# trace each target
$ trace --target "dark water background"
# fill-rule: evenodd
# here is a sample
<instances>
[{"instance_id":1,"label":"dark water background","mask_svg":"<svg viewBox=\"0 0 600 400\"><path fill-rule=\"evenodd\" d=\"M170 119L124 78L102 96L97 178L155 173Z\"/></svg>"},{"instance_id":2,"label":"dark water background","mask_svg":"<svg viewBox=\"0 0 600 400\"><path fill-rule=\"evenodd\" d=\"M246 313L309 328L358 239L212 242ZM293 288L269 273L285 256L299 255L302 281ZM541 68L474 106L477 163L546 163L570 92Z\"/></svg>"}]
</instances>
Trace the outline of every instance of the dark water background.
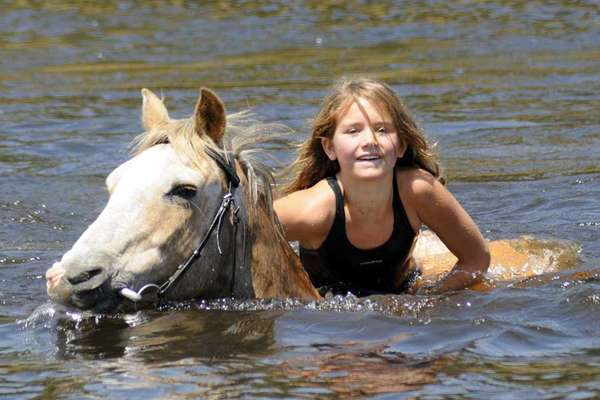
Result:
<instances>
[{"instance_id":1,"label":"dark water background","mask_svg":"<svg viewBox=\"0 0 600 400\"><path fill-rule=\"evenodd\" d=\"M100 2L0 1L0 397L15 398L268 398L331 398L360 397L447 399L464 398L600 398L600 185L600 4L596 1L412 1L390 3L357 1L266 2L108 1ZM98 214L106 200L103 178L128 157L128 144L139 131L140 88L148 87L163 95L174 116L190 115L200 85L215 88L232 112L250 107L265 121L283 122L298 130L298 141L306 134L306 121L314 114L327 86L340 75L365 73L393 84L439 149L454 192L490 240L528 234L541 239L572 241L579 249L579 265L559 265L549 252L543 278L523 285L509 285L488 293L465 292L448 296L402 296L368 299L337 297L321 304L274 301L199 303L176 309L117 316L88 316L47 303L44 274Z\"/></svg>"}]
</instances>

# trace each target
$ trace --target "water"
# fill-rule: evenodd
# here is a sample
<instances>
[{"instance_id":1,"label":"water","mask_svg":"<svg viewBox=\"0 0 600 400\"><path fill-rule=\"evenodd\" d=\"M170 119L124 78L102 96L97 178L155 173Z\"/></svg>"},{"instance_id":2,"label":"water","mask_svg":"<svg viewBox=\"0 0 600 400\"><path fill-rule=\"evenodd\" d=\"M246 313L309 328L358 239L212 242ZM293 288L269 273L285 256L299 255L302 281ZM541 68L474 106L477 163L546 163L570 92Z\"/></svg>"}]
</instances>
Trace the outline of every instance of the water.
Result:
<instances>
[{"instance_id":1,"label":"water","mask_svg":"<svg viewBox=\"0 0 600 400\"><path fill-rule=\"evenodd\" d=\"M514 1L508 2L399 2L392 4L349 1L328 5L321 2L208 2L201 4L180 1L87 3L3 1L0 28L0 396L11 398L92 398L126 396L130 398L222 397L303 398L377 397L382 398L594 398L600 396L600 204L600 47L600 5L595 1ZM579 264L558 261L553 272L523 284L503 285L489 293L464 292L447 296L336 297L319 304L282 300L239 302L228 300L176 305L170 308L116 316L93 316L48 303L43 275L98 214L106 200L103 178L128 157L128 144L139 131L140 89L145 86L163 94L174 116L190 115L200 85L215 89L232 112L250 107L265 121L283 122L295 128L300 141L327 85L342 74L366 74L392 83L438 147L454 192L490 240L527 235L550 241L568 240L579 248Z\"/></svg>"}]
</instances>

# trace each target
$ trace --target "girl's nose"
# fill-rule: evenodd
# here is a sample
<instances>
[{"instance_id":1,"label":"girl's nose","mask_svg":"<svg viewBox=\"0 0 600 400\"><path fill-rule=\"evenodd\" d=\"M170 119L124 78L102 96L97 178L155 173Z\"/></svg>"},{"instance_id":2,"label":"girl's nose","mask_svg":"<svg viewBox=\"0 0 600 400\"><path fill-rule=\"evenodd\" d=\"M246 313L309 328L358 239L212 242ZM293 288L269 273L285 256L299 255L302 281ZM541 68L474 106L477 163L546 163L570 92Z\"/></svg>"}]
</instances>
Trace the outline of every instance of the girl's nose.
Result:
<instances>
[{"instance_id":1,"label":"girl's nose","mask_svg":"<svg viewBox=\"0 0 600 400\"><path fill-rule=\"evenodd\" d=\"M361 144L367 146L374 145L378 144L375 134L374 130L370 127L366 127L361 133Z\"/></svg>"}]
</instances>

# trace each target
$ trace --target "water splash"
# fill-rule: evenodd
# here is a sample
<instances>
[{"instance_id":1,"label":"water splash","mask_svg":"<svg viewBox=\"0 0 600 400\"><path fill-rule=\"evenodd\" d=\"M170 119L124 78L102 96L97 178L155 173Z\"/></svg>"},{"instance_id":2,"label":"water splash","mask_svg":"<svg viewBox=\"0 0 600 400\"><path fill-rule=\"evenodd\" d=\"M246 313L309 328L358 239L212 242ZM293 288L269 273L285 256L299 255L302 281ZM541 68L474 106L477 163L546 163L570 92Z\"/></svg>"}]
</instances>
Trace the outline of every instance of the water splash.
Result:
<instances>
[{"instance_id":1,"label":"water splash","mask_svg":"<svg viewBox=\"0 0 600 400\"><path fill-rule=\"evenodd\" d=\"M238 300L231 298L226 298L209 301L203 300L197 303L181 303L165 306L169 309L195 308L201 310L240 311L285 311L304 310L328 312L372 312L390 315L412 316L416 317L420 312L434 307L440 297L436 296L392 295L378 295L361 298L349 293L345 295L335 295L326 296L322 301L304 301L296 299L264 299Z\"/></svg>"},{"instance_id":2,"label":"water splash","mask_svg":"<svg viewBox=\"0 0 600 400\"><path fill-rule=\"evenodd\" d=\"M53 321L59 307L61 307L56 304L49 301L41 305L34 310L28 317L24 319L18 320L16 322L18 328L24 330L34 329L40 327L50 328L52 320Z\"/></svg>"},{"instance_id":3,"label":"water splash","mask_svg":"<svg viewBox=\"0 0 600 400\"><path fill-rule=\"evenodd\" d=\"M68 307L48 301L38 307L26 318L21 320L17 320L16 324L19 329L26 330L33 330L41 328L49 329L55 327L57 323L66 324L70 324L77 329L82 329L84 325L98 325L102 319L111 318L114 316L99 314L95 314L89 311L83 311Z\"/></svg>"},{"instance_id":4,"label":"water splash","mask_svg":"<svg viewBox=\"0 0 600 400\"><path fill-rule=\"evenodd\" d=\"M493 280L506 280L510 281L554 272L577 266L579 263L579 255L582 249L580 245L572 242L564 241L535 239L535 238L525 236L509 241L515 250L527 255L527 262L519 267L509 266L492 263L488 271L488 276Z\"/></svg>"}]
</instances>

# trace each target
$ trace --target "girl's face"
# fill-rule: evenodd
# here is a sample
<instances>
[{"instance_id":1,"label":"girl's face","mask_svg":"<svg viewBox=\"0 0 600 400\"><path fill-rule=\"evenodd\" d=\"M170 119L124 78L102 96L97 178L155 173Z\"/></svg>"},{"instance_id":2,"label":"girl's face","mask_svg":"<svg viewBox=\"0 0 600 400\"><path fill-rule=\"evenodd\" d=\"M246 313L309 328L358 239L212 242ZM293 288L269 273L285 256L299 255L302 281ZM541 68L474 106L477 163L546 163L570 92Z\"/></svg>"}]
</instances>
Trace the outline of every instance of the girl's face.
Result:
<instances>
[{"instance_id":1,"label":"girl's face","mask_svg":"<svg viewBox=\"0 0 600 400\"><path fill-rule=\"evenodd\" d=\"M338 117L333 137L323 139L322 144L328 157L339 162L341 174L349 174L355 178L366 179L375 179L386 175L393 171L397 158L402 157L407 146L400 142L391 117L386 113L382 113L368 101L363 98L358 98L346 111Z\"/></svg>"}]
</instances>

